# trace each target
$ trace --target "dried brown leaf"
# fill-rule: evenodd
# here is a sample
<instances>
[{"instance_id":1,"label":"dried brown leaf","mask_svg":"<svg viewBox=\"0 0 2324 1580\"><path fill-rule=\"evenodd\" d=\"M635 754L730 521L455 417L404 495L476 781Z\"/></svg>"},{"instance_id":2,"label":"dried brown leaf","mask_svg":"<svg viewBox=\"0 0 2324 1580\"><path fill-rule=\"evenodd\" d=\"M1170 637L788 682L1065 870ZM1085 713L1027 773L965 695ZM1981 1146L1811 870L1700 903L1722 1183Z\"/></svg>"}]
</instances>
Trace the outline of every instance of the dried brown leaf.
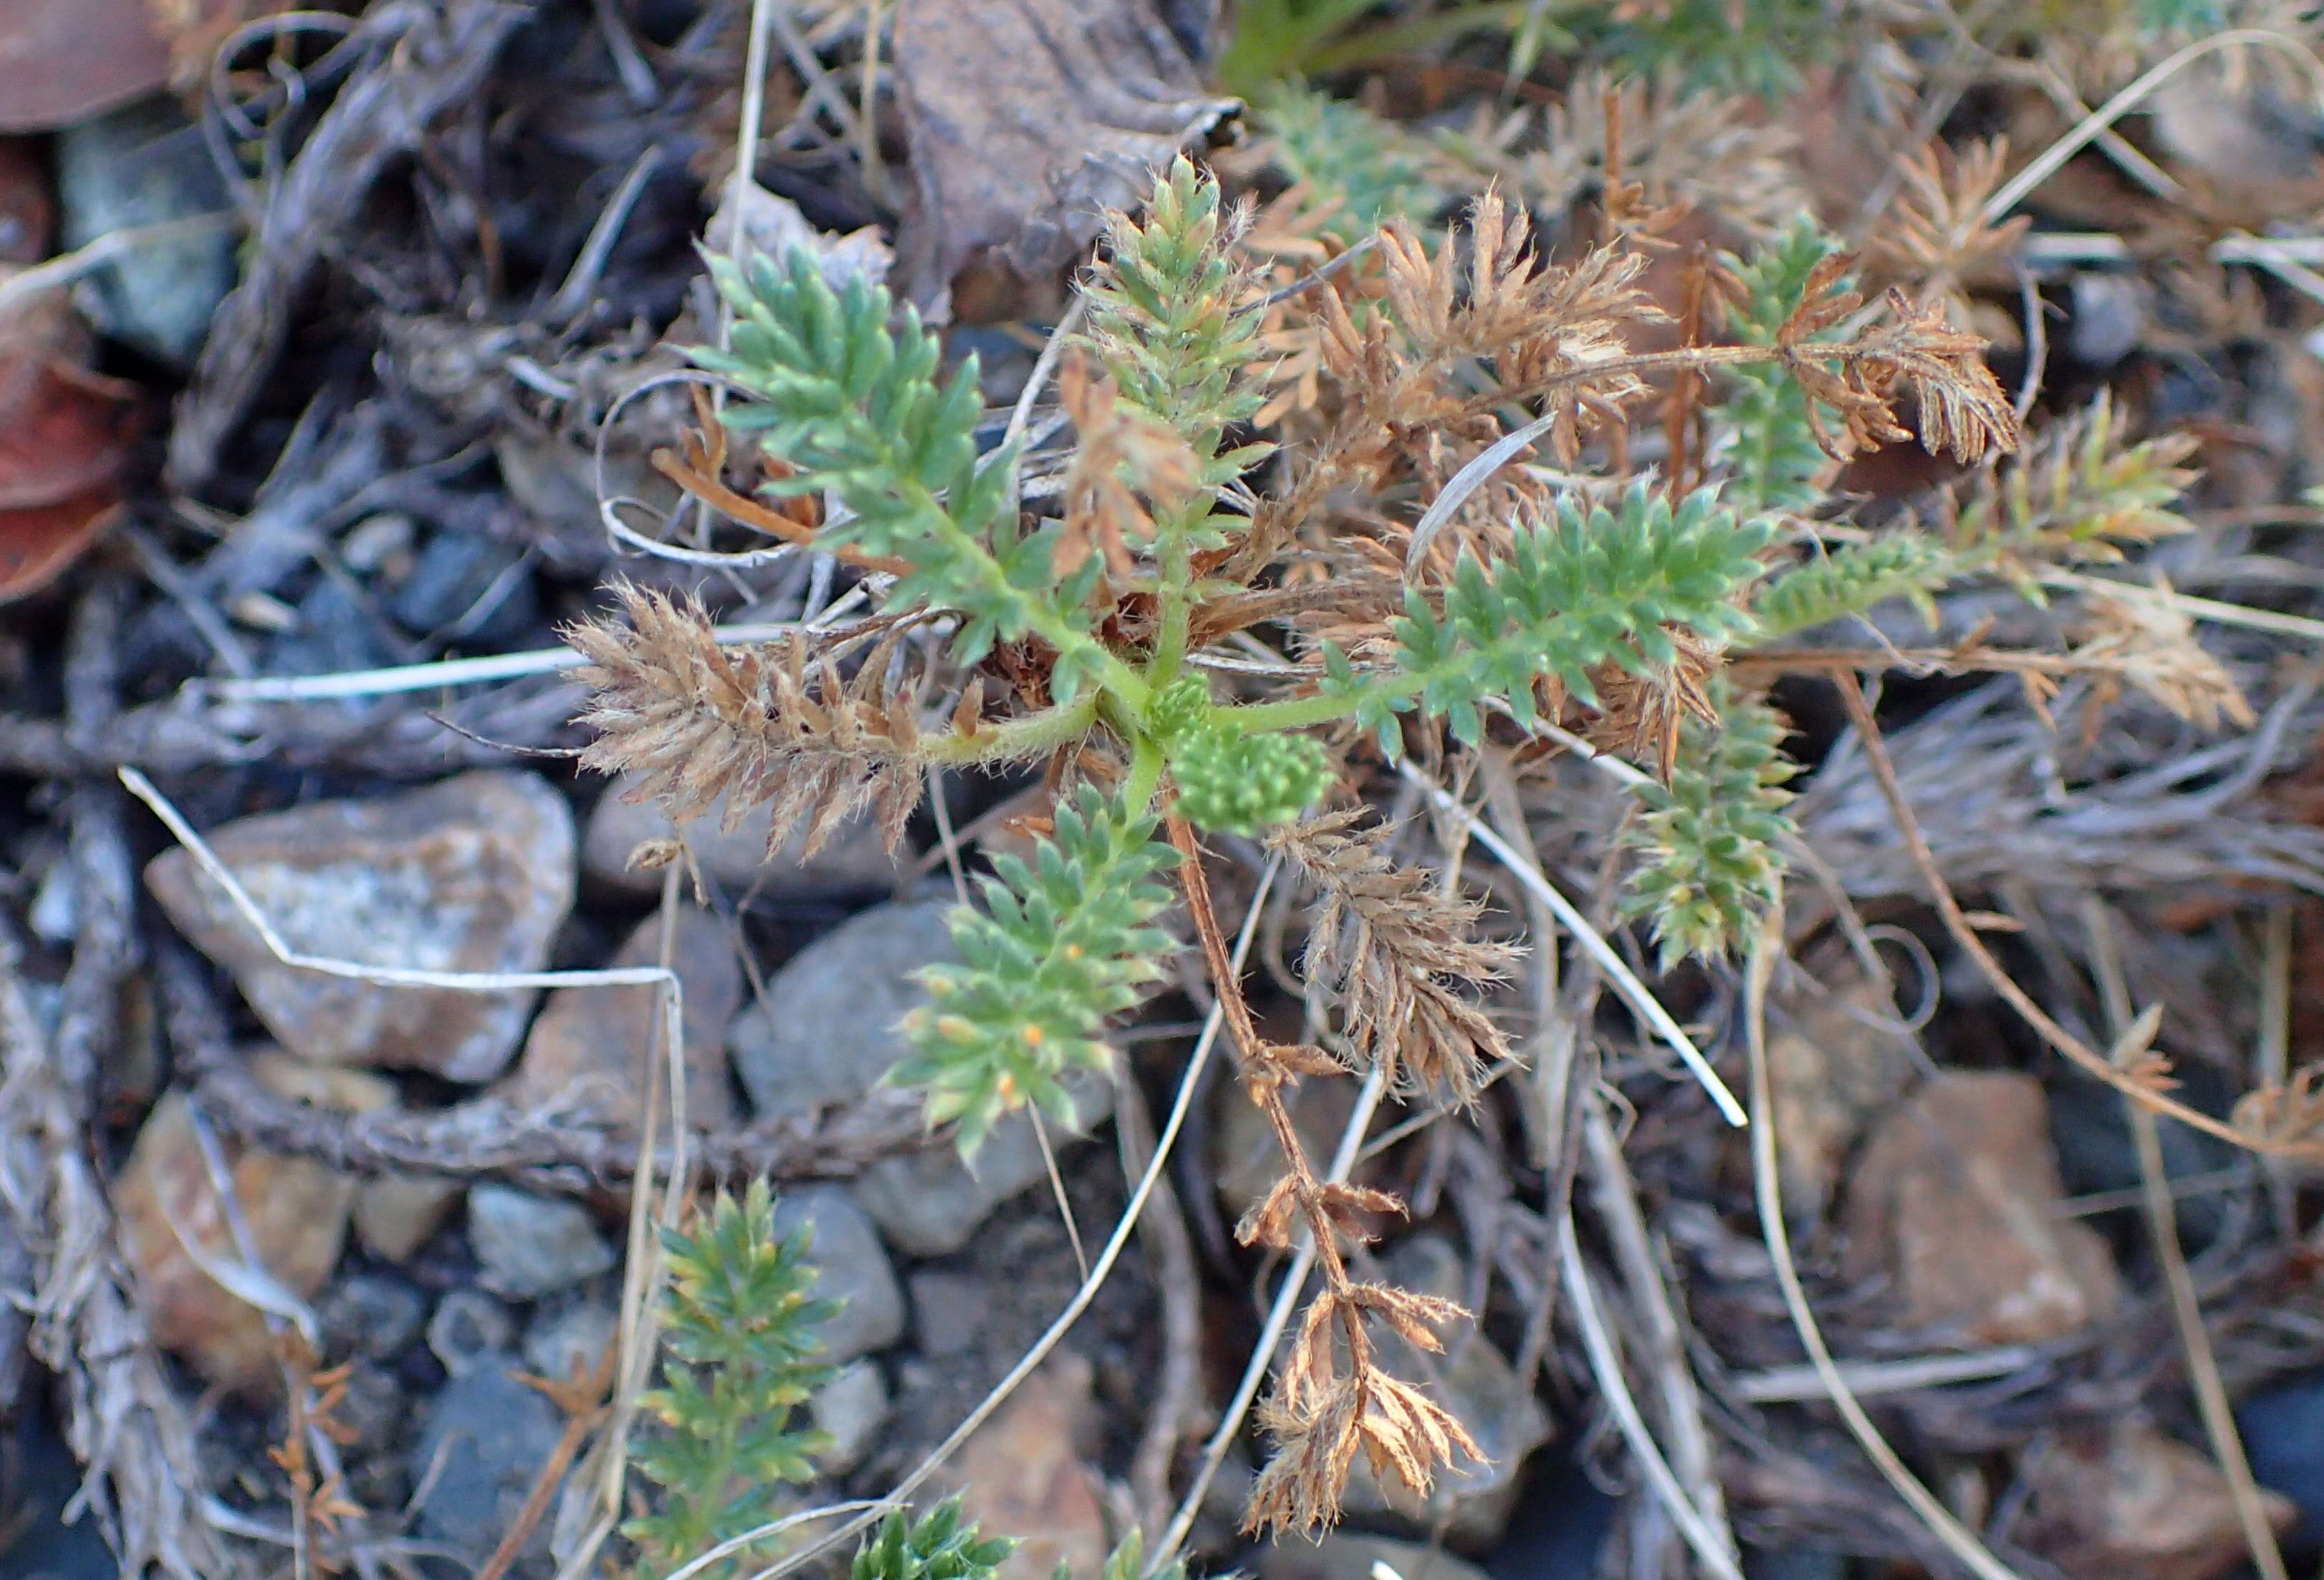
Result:
<instances>
[{"instance_id":1,"label":"dried brown leaf","mask_svg":"<svg viewBox=\"0 0 2324 1580\"><path fill-rule=\"evenodd\" d=\"M1273 842L1307 872L1324 896L1310 931L1310 970L1339 993L1346 1030L1359 1059L1376 1065L1397 1091L1427 1086L1463 1104L1473 1096L1484 1065L1508 1057L1508 1043L1497 1025L1461 988L1502 976L1517 956L1513 947L1469 936L1481 906L1440 893L1436 873L1422 868L1394 868L1382 851L1386 828L1348 834L1360 812L1337 813L1285 828Z\"/></svg>"},{"instance_id":2,"label":"dried brown leaf","mask_svg":"<svg viewBox=\"0 0 2324 1580\"><path fill-rule=\"evenodd\" d=\"M1097 234L1105 211L1130 208L1148 193L1153 172L1240 106L1203 91L1203 61L1149 0L908 0L896 18L895 64L913 178L914 201L899 250L906 292L925 308L939 303L954 275L979 254L992 255L1028 280L1074 261Z\"/></svg>"}]
</instances>

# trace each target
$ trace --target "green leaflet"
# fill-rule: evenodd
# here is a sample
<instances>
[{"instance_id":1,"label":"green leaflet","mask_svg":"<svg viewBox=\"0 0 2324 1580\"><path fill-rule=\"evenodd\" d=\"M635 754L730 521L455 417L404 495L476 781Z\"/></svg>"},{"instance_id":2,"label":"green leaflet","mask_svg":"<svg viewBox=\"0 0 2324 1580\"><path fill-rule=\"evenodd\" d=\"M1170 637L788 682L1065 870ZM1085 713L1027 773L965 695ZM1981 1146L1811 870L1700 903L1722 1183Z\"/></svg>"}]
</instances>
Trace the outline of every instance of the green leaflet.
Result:
<instances>
[{"instance_id":1,"label":"green leaflet","mask_svg":"<svg viewBox=\"0 0 2324 1580\"><path fill-rule=\"evenodd\" d=\"M1778 365L1731 368L1732 394L1711 411L1714 424L1732 435L1723 457L1728 474L1723 497L1746 512L1798 510L1812 505L1821 497L1813 482L1828 462L1809 420L1805 396L1790 373ZM1748 260L1725 255L1721 263L1744 290L1744 300L1728 307L1729 328L1746 344L1770 345L1801 300L1812 270L1840 245L1804 217Z\"/></svg>"},{"instance_id":2,"label":"green leaflet","mask_svg":"<svg viewBox=\"0 0 2324 1580\"><path fill-rule=\"evenodd\" d=\"M1794 828L1783 808L1794 798L1784 786L1798 771L1780 750L1786 726L1780 715L1764 704L1737 698L1722 682L1713 689L1713 702L1724 723L1716 729L1691 717L1682 725L1678 753L1667 786L1646 783L1637 791L1647 808L1625 837L1641 855L1623 905L1627 912L1650 918L1665 970L1686 957L1721 958L1750 935L1759 918L1778 896L1785 862L1778 848Z\"/></svg>"},{"instance_id":3,"label":"green leaflet","mask_svg":"<svg viewBox=\"0 0 2324 1580\"><path fill-rule=\"evenodd\" d=\"M931 999L903 1023L916 1052L890 1072L890 1083L925 1088L930 1124L957 1120L959 1150L972 1158L995 1121L1030 1102L1069 1124L1075 1117L1062 1077L1074 1070L1107 1071L1109 1053L1096 1034L1109 1016L1134 1006L1171 943L1167 935L1148 924L1170 902L1170 891L1152 879L1177 860L1174 849L1155 840L1152 815L1133 816L1094 789L1084 785L1071 807L1060 806L1052 836L1038 843L1031 863L1008 854L994 859L997 875L980 881L986 909L955 908L948 920L959 960L922 972Z\"/></svg>"},{"instance_id":4,"label":"green leaflet","mask_svg":"<svg viewBox=\"0 0 2324 1580\"><path fill-rule=\"evenodd\" d=\"M832 491L853 515L824 529L819 541L904 559L912 568L888 592L887 607L900 610L924 605L957 610L965 617L954 648L963 662L975 662L996 644L1039 628L1045 635L1076 633L1080 597L1053 586L1050 531L1022 533L1007 504L1012 457L980 467L974 434L980 402L977 365L973 356L942 384L936 378L941 347L910 308L902 309L900 332L889 328L895 308L887 291L856 280L835 293L807 251L796 248L785 262L755 256L745 270L719 256L709 260L712 274L735 314L730 352L699 347L688 353L699 366L733 381L754 399L730 409L724 420L797 470L766 490L779 496Z\"/></svg>"},{"instance_id":5,"label":"green leaflet","mask_svg":"<svg viewBox=\"0 0 2324 1580\"><path fill-rule=\"evenodd\" d=\"M1250 367L1259 356L1260 309L1242 302L1244 273L1228 255L1219 189L1182 155L1158 180L1143 219L1119 217L1108 226L1109 253L1082 288L1089 317L1088 340L1126 398L1179 433L1211 468L1205 484L1222 485L1266 451L1217 457L1226 429L1257 413L1265 398L1249 380Z\"/></svg>"},{"instance_id":6,"label":"green leaflet","mask_svg":"<svg viewBox=\"0 0 2324 1580\"><path fill-rule=\"evenodd\" d=\"M961 1520L960 1497L954 1494L916 1520L901 1509L892 1511L857 1553L852 1566L851 1580L987 1580L1015 1548L1015 1541L1005 1538L980 1539L976 1525Z\"/></svg>"},{"instance_id":7,"label":"green leaflet","mask_svg":"<svg viewBox=\"0 0 2324 1580\"><path fill-rule=\"evenodd\" d=\"M1733 600L1761 571L1756 555L1770 542L1771 530L1761 522L1741 522L1706 490L1691 495L1674 511L1659 493L1640 483L1612 509L1566 496L1554 512L1516 529L1508 557L1485 564L1464 554L1437 610L1417 590L1406 591L1406 614L1394 623L1397 667L1417 682L1418 706L1444 718L1463 743L1480 738L1484 703L1498 700L1524 725L1535 721L1535 682L1552 676L1585 704L1597 701L1588 671L1609 661L1638 672L1673 662L1677 654L1665 627L1680 626L1713 642L1748 630L1749 619ZM1379 732L1385 750L1395 751L1394 716L1415 706L1410 687L1400 695L1353 671L1342 656L1327 651L1326 694L1346 697L1360 723Z\"/></svg>"},{"instance_id":8,"label":"green leaflet","mask_svg":"<svg viewBox=\"0 0 2324 1580\"><path fill-rule=\"evenodd\" d=\"M783 1239L775 1234L773 1203L764 1180L753 1180L741 1201L723 1190L706 1216L688 1230L662 1233L669 1278L664 1309L662 1384L640 1398L643 1410L659 1425L633 1440L632 1464L663 1490L661 1508L625 1521L622 1533L637 1545L645 1572L658 1575L693 1559L712 1546L769 1521L781 1486L814 1480L809 1456L824 1445L821 1433L793 1428L792 1417L830 1371L812 1359L823 1347L819 1330L840 1308L833 1300L811 1298L816 1272L805 1262L811 1239L805 1232ZM755 1548L706 1571L712 1580L724 1580L752 1566Z\"/></svg>"},{"instance_id":9,"label":"green leaflet","mask_svg":"<svg viewBox=\"0 0 2324 1580\"><path fill-rule=\"evenodd\" d=\"M1928 594L1960 573L1956 557L1941 543L1919 532L1897 531L1867 542L1848 544L1794 567L1767 583L1753 604L1753 613L1765 637L1783 637L1868 610L1892 597L1909 597L1932 616Z\"/></svg>"}]
</instances>

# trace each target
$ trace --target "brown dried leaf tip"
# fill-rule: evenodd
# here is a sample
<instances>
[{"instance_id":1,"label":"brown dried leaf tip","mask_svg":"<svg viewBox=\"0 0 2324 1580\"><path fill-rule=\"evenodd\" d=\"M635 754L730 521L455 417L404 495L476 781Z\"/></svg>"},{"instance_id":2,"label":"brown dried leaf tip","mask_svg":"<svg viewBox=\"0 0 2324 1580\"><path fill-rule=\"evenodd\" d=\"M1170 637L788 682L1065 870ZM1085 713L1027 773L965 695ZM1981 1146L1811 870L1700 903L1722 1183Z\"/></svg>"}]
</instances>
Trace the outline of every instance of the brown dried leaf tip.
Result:
<instances>
[{"instance_id":1,"label":"brown dried leaf tip","mask_svg":"<svg viewBox=\"0 0 2324 1580\"><path fill-rule=\"evenodd\" d=\"M1275 1391L1258 1411L1261 1426L1277 1440L1276 1451L1257 1482L1244 1520L1250 1531L1308 1530L1338 1516L1356 1451L1361 1447L1376 1477L1394 1476L1419 1495L1428 1492L1437 1469L1452 1463L1456 1451L1481 1463L1483 1451L1460 1421L1417 1388L1389 1374L1374 1362L1361 1323L1366 1314L1378 1317L1426 1353L1443 1350L1434 1329L1469 1315L1452 1301L1375 1284L1345 1285L1322 1292L1310 1307ZM1349 1354L1343 1367L1334 1328Z\"/></svg>"},{"instance_id":2,"label":"brown dried leaf tip","mask_svg":"<svg viewBox=\"0 0 2324 1580\"><path fill-rule=\"evenodd\" d=\"M1343 1028L1357 1058L1378 1066L1393 1091L1426 1087L1464 1104L1473 1096L1485 1067L1509 1056L1501 1030L1462 987L1501 978L1519 956L1515 947L1470 936L1482 906L1440 892L1438 875L1424 868L1395 868L1384 853L1385 827L1350 834L1361 811L1336 813L1284 828L1271 842L1301 866L1322 891L1323 901L1310 930L1309 971L1340 994Z\"/></svg>"},{"instance_id":3,"label":"brown dried leaf tip","mask_svg":"<svg viewBox=\"0 0 2324 1580\"><path fill-rule=\"evenodd\" d=\"M847 818L874 804L891 850L923 790L918 726L908 689L888 682L900 633L892 629L874 642L851 680L841 678L836 648L812 654L804 636L723 650L704 610L624 583L614 589L630 624L608 619L578 623L564 634L591 663L575 675L595 693L579 721L598 732L580 761L593 770L644 775L631 798L658 799L675 822L696 817L724 795L729 831L757 806L772 804L770 854L805 824L809 855Z\"/></svg>"},{"instance_id":4,"label":"brown dried leaf tip","mask_svg":"<svg viewBox=\"0 0 2324 1580\"><path fill-rule=\"evenodd\" d=\"M1775 337L1784 363L1809 397L1807 414L1819 443L1836 459L1914 436L1896 419L1892 403L1900 391L1911 393L1918 407L1921 442L1929 454L1945 451L1965 464L2018 449L2021 429L2014 408L1983 359L1984 337L1951 328L1941 299L1915 304L1893 287L1884 297L1885 318L1842 348L1813 339L1818 333L1853 315L1862 304L1860 294L1840 286L1855 260L1848 254L1833 254L1812 272L1802 301ZM1836 437L1826 427L1818 402L1836 410L1845 430Z\"/></svg>"}]
</instances>

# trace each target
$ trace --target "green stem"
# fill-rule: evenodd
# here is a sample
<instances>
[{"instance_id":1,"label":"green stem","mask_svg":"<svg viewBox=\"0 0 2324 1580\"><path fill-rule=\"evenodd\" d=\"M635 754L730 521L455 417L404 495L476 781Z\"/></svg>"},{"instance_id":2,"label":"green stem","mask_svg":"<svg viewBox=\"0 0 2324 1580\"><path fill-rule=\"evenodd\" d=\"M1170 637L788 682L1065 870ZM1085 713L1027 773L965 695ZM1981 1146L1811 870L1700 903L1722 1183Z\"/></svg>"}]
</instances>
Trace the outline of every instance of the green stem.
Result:
<instances>
[{"instance_id":1,"label":"green stem","mask_svg":"<svg viewBox=\"0 0 2324 1580\"><path fill-rule=\"evenodd\" d=\"M1092 694L1063 706L999 724L981 726L972 735L950 734L922 740L919 748L926 761L948 767L1039 758L1084 736L1097 723L1099 694Z\"/></svg>"},{"instance_id":2,"label":"green stem","mask_svg":"<svg viewBox=\"0 0 2324 1580\"><path fill-rule=\"evenodd\" d=\"M1159 633L1145 675L1156 688L1167 685L1176 677L1187 651L1191 614L1191 568L1187 553L1177 533L1168 532L1160 538Z\"/></svg>"},{"instance_id":3,"label":"green stem","mask_svg":"<svg viewBox=\"0 0 2324 1580\"><path fill-rule=\"evenodd\" d=\"M1355 712L1356 700L1325 694L1318 694L1280 701L1220 707L1215 716L1219 723L1243 734L1280 733L1333 721ZM1425 686L1425 677L1408 673L1370 675L1366 679L1376 696L1400 697L1417 695Z\"/></svg>"},{"instance_id":4,"label":"green stem","mask_svg":"<svg viewBox=\"0 0 2324 1580\"><path fill-rule=\"evenodd\" d=\"M1130 772L1125 787L1124 804L1133 817L1141 813L1150 805L1158 789L1164 761L1159 743L1142 732L1135 735Z\"/></svg>"}]
</instances>

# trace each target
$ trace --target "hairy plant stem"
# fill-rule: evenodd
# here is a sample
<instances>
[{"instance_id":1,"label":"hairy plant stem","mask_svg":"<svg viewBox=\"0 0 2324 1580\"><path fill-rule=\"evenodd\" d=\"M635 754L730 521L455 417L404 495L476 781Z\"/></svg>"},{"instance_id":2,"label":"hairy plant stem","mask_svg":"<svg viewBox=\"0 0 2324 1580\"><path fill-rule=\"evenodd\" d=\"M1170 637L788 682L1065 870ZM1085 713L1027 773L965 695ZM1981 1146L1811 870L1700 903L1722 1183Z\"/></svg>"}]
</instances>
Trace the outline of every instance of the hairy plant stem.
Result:
<instances>
[{"instance_id":1,"label":"hairy plant stem","mask_svg":"<svg viewBox=\"0 0 2324 1580\"><path fill-rule=\"evenodd\" d=\"M980 726L972 734L956 733L923 738L918 748L927 762L945 767L1036 759L1084 736L1098 720L1101 692L1019 718Z\"/></svg>"},{"instance_id":2,"label":"hairy plant stem","mask_svg":"<svg viewBox=\"0 0 2324 1580\"><path fill-rule=\"evenodd\" d=\"M1151 685L1158 688L1176 678L1187 651L1193 604L1191 594L1192 568L1181 531L1167 529L1157 536L1158 567L1159 634L1145 673Z\"/></svg>"},{"instance_id":3,"label":"hairy plant stem","mask_svg":"<svg viewBox=\"0 0 2324 1580\"><path fill-rule=\"evenodd\" d=\"M1143 731L1131 730L1126 736L1132 742L1132 756L1124 794L1124 804L1133 814L1141 813L1151 805L1158 790L1165 763L1160 744Z\"/></svg>"}]
</instances>

